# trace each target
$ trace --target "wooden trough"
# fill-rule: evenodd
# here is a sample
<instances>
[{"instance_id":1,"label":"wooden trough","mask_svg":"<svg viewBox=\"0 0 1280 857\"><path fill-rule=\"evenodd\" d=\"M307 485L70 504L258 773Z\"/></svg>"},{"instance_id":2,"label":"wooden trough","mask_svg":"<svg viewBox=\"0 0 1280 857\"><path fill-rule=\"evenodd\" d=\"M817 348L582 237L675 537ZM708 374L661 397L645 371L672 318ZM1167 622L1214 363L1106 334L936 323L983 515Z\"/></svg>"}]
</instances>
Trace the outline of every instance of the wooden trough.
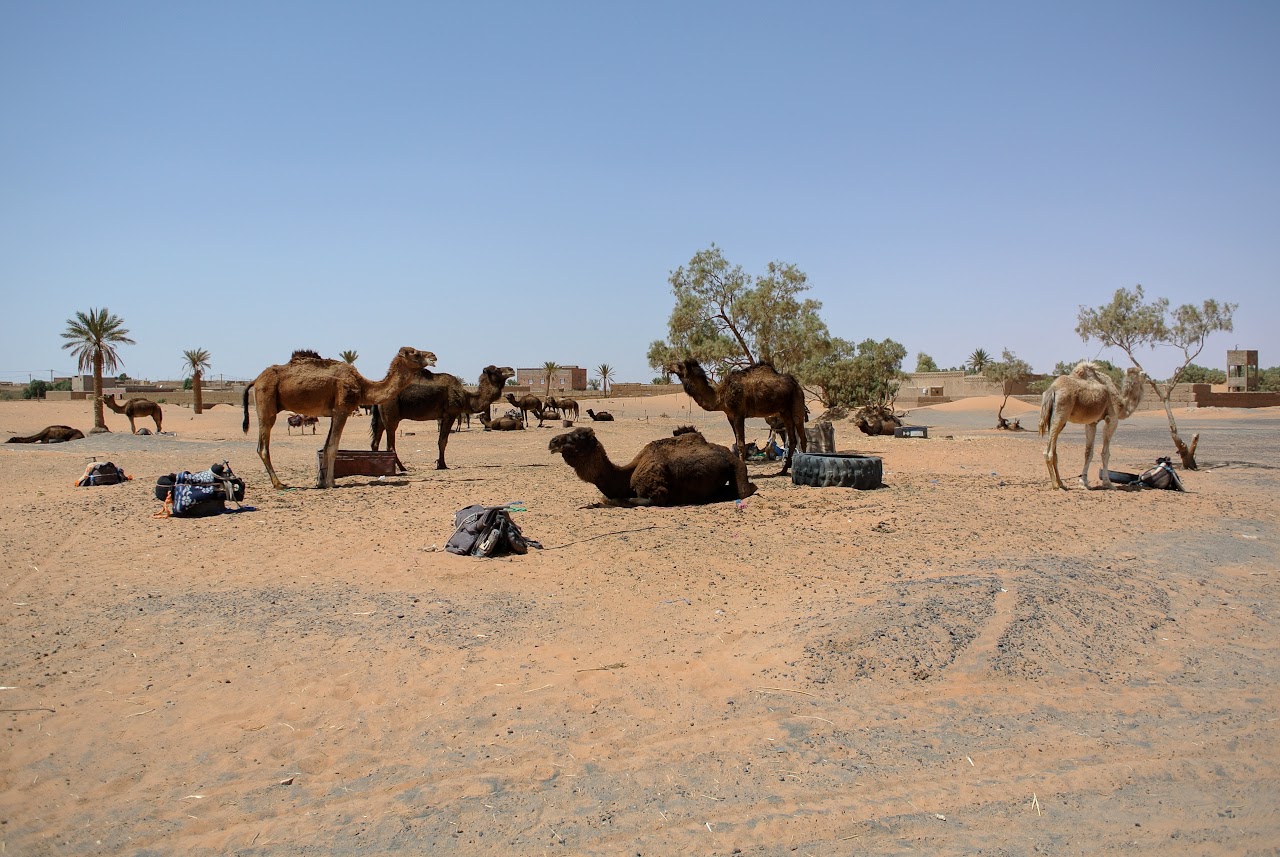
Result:
<instances>
[{"instance_id":1,"label":"wooden trough","mask_svg":"<svg viewBox=\"0 0 1280 857\"><path fill-rule=\"evenodd\" d=\"M341 450L337 450L334 466L334 478L350 476L392 476L396 474L395 453L390 451L377 451ZM317 450L317 470L320 483L324 483L323 450Z\"/></svg>"}]
</instances>

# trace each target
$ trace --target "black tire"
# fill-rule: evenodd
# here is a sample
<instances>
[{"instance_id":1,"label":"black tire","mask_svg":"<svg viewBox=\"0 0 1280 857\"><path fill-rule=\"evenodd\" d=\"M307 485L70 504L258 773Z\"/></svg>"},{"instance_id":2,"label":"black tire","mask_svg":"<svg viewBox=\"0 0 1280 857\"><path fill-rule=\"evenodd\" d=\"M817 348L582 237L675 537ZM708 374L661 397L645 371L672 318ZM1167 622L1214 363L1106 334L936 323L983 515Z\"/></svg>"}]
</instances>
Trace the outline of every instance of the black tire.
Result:
<instances>
[{"instance_id":1,"label":"black tire","mask_svg":"<svg viewBox=\"0 0 1280 857\"><path fill-rule=\"evenodd\" d=\"M792 466L792 484L816 487L844 487L866 490L882 487L883 467L881 458L875 456L814 453L795 453Z\"/></svg>"}]
</instances>

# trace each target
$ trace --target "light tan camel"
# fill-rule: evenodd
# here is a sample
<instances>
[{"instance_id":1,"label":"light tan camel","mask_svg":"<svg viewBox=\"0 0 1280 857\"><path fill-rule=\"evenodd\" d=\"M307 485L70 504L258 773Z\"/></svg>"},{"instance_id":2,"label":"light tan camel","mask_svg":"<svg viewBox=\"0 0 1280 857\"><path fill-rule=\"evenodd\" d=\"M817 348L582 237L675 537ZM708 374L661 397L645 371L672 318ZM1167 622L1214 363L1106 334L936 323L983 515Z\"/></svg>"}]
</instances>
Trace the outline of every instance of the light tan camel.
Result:
<instances>
[{"instance_id":1,"label":"light tan camel","mask_svg":"<svg viewBox=\"0 0 1280 857\"><path fill-rule=\"evenodd\" d=\"M807 412L802 388L793 375L777 372L769 363L756 363L742 369L731 370L718 385L712 386L703 368L696 360L691 358L668 364L664 371L678 376L686 393L704 410L725 412L734 433L739 457L746 461L745 419L749 417L769 417L776 414L780 416L785 430L787 452L781 474L786 474L790 468L797 444L802 452L807 450L807 438L804 425Z\"/></svg>"},{"instance_id":2,"label":"light tan camel","mask_svg":"<svg viewBox=\"0 0 1280 857\"><path fill-rule=\"evenodd\" d=\"M103 398L103 404L115 413L125 414L129 421L132 433L136 434L135 418L150 416L154 421L157 432L161 432L162 410L159 404L144 398L139 397L130 399L121 404L116 402L114 395L108 395Z\"/></svg>"},{"instance_id":3,"label":"light tan camel","mask_svg":"<svg viewBox=\"0 0 1280 857\"><path fill-rule=\"evenodd\" d=\"M250 389L254 389L259 431L257 450L276 489L285 487L275 473L270 457L270 433L280 410L290 410L305 416L328 416L332 420L323 450L321 471L317 487L331 489L334 485L334 464L345 422L356 407L363 404L380 405L392 400L419 375L422 369L436 364L434 353L403 346L392 361L387 374L381 381L374 382L363 377L352 364L337 360L324 359L313 351L295 351L288 364L268 366L246 387L243 397L244 416L242 430L247 433L249 425L248 400Z\"/></svg>"},{"instance_id":4,"label":"light tan camel","mask_svg":"<svg viewBox=\"0 0 1280 857\"><path fill-rule=\"evenodd\" d=\"M1079 480L1082 487L1089 488L1088 473L1093 454L1098 422L1104 422L1101 455L1101 488L1112 487L1109 475L1109 445L1119 421L1129 417L1142 401L1144 378L1137 368L1126 369L1122 390L1117 390L1111 378L1093 362L1081 361L1070 374L1058 376L1042 396L1039 430L1041 436L1048 434L1044 455L1051 481L1058 489L1065 489L1058 471L1057 444L1059 436L1069 422L1085 425L1086 440L1084 468Z\"/></svg>"}]
</instances>

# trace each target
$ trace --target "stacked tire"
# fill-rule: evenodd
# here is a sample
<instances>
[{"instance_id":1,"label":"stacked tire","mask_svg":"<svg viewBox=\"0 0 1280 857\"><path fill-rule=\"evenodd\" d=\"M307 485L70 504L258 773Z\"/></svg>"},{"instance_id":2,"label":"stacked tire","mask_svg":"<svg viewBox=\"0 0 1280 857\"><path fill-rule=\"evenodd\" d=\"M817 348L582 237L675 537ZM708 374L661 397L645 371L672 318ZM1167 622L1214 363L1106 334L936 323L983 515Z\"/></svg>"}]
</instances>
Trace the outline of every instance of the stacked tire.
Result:
<instances>
[{"instance_id":1,"label":"stacked tire","mask_svg":"<svg viewBox=\"0 0 1280 857\"><path fill-rule=\"evenodd\" d=\"M876 456L817 453L796 453L792 465L792 484L814 487L841 487L867 490L883 487L883 470L882 459Z\"/></svg>"}]
</instances>

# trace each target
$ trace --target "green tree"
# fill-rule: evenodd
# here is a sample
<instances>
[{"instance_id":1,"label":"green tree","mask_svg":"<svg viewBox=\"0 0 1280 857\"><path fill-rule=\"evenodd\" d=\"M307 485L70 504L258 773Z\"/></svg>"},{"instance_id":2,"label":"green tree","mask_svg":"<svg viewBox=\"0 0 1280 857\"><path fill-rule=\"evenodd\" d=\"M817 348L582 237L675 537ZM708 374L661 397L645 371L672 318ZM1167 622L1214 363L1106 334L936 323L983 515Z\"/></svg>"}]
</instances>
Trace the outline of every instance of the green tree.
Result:
<instances>
[{"instance_id":1,"label":"green tree","mask_svg":"<svg viewBox=\"0 0 1280 857\"><path fill-rule=\"evenodd\" d=\"M190 372L193 394L193 412L200 415L203 409L202 394L202 375L210 369L210 354L207 350L200 348L183 351L183 366L184 372Z\"/></svg>"},{"instance_id":2,"label":"green tree","mask_svg":"<svg viewBox=\"0 0 1280 857\"><path fill-rule=\"evenodd\" d=\"M560 371L562 367L557 363L553 361L548 361L544 363L543 369L546 379L546 395L552 395L551 390L552 380Z\"/></svg>"},{"instance_id":3,"label":"green tree","mask_svg":"<svg viewBox=\"0 0 1280 857\"><path fill-rule=\"evenodd\" d=\"M593 391L597 391L601 390L601 380L598 378L593 378L588 380L588 389Z\"/></svg>"},{"instance_id":4,"label":"green tree","mask_svg":"<svg viewBox=\"0 0 1280 857\"><path fill-rule=\"evenodd\" d=\"M1280 367L1268 367L1270 368L1261 369L1259 375L1259 391L1280 392Z\"/></svg>"},{"instance_id":5,"label":"green tree","mask_svg":"<svg viewBox=\"0 0 1280 857\"><path fill-rule=\"evenodd\" d=\"M358 358L358 352L354 350L346 350L339 353L340 359L349 364L354 365Z\"/></svg>"},{"instance_id":6,"label":"green tree","mask_svg":"<svg viewBox=\"0 0 1280 857\"><path fill-rule=\"evenodd\" d=\"M91 308L88 313L78 311L73 318L67 320L67 328L60 336L66 340L62 347L71 350L76 357L79 372L92 369L94 390L94 424L89 433L107 432L103 412L103 371L112 372L119 368L120 358L116 349L118 345L135 344L123 326L123 320L105 308Z\"/></svg>"},{"instance_id":7,"label":"green tree","mask_svg":"<svg viewBox=\"0 0 1280 857\"><path fill-rule=\"evenodd\" d=\"M903 377L901 366L907 352L904 346L888 338L880 342L868 339L856 346L846 340L835 338L830 341L830 351L799 366L796 374L826 409L871 407L882 410L889 407L895 399Z\"/></svg>"},{"instance_id":8,"label":"green tree","mask_svg":"<svg viewBox=\"0 0 1280 857\"><path fill-rule=\"evenodd\" d=\"M987 363L991 362L991 357L984 349L978 348L968 357L966 365L968 371L972 374L983 374Z\"/></svg>"},{"instance_id":9,"label":"green tree","mask_svg":"<svg viewBox=\"0 0 1280 857\"><path fill-rule=\"evenodd\" d=\"M686 268L682 266L668 276L676 301L668 322L668 339L651 342L647 357L652 368L661 368L688 355L700 361L712 376L721 376L727 367L740 367L759 361L770 362L778 371L789 372L826 349L831 341L828 330L818 315L821 303L801 296L808 290L807 277L795 265L770 261L764 274L753 278L738 265L731 265L714 244L694 255Z\"/></svg>"},{"instance_id":10,"label":"green tree","mask_svg":"<svg viewBox=\"0 0 1280 857\"><path fill-rule=\"evenodd\" d=\"M1006 423L1002 415L1008 399L1018 383L1028 380L1032 373L1032 368L1029 363L1016 357L1014 353L1004 348L1000 362L987 362L984 371L984 375L988 380L1001 386L1003 399L997 415L997 426L1004 427Z\"/></svg>"},{"instance_id":11,"label":"green tree","mask_svg":"<svg viewBox=\"0 0 1280 857\"><path fill-rule=\"evenodd\" d=\"M603 391L607 394L610 382L614 379L614 369L608 364L602 364L597 367L597 372Z\"/></svg>"},{"instance_id":12,"label":"green tree","mask_svg":"<svg viewBox=\"0 0 1280 857\"><path fill-rule=\"evenodd\" d=\"M1226 374L1224 370L1205 367L1190 362L1185 368L1181 380L1191 384L1226 384Z\"/></svg>"},{"instance_id":13,"label":"green tree","mask_svg":"<svg viewBox=\"0 0 1280 857\"><path fill-rule=\"evenodd\" d=\"M915 372L919 373L940 371L934 359L929 355L923 352L919 352L916 357L916 365Z\"/></svg>"},{"instance_id":14,"label":"green tree","mask_svg":"<svg viewBox=\"0 0 1280 857\"><path fill-rule=\"evenodd\" d=\"M1170 311L1168 299L1160 297L1146 304L1143 286L1137 285L1134 290L1117 289L1110 303L1097 308L1080 307L1076 332L1085 342L1095 338L1104 345L1118 348L1126 354L1133 365L1143 372L1164 406L1173 442L1184 467L1189 470L1197 469L1195 451L1199 436L1194 434L1189 446L1180 439L1170 400L1173 392L1183 377L1187 368L1203 349L1207 339L1214 332L1230 332L1233 328L1233 314L1238 305L1206 298L1199 306L1186 303ZM1136 355L1140 348L1158 346L1174 348L1182 351L1183 361L1166 383L1158 383L1146 373Z\"/></svg>"},{"instance_id":15,"label":"green tree","mask_svg":"<svg viewBox=\"0 0 1280 857\"><path fill-rule=\"evenodd\" d=\"M22 399L44 399L47 392L53 386L48 382L38 379L34 379L22 388Z\"/></svg>"}]
</instances>

